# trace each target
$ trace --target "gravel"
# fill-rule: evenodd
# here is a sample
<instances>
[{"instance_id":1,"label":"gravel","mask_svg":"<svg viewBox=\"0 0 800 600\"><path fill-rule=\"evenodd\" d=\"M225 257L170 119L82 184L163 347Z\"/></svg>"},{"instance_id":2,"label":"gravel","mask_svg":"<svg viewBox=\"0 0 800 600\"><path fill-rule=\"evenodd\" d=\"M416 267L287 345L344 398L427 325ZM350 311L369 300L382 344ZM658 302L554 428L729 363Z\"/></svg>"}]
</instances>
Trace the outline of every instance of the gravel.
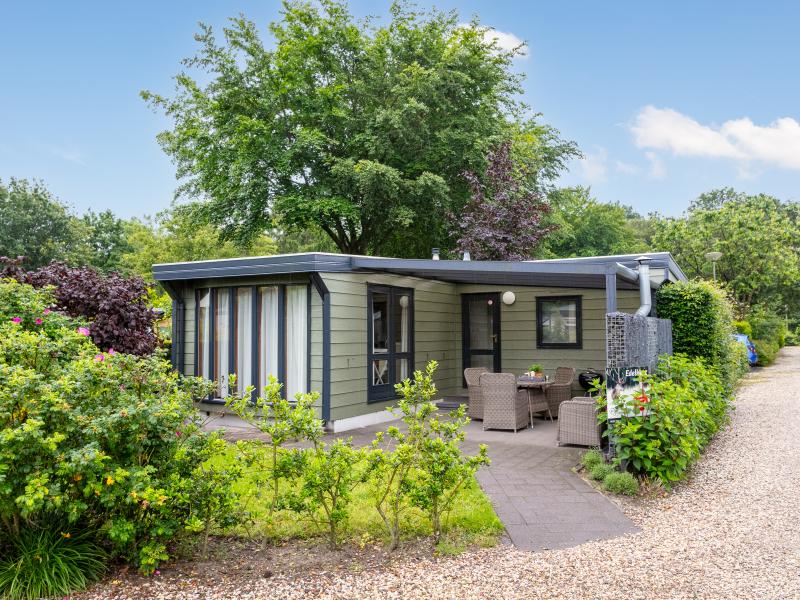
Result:
<instances>
[{"instance_id":1,"label":"gravel","mask_svg":"<svg viewBox=\"0 0 800 600\"><path fill-rule=\"evenodd\" d=\"M226 585L178 586L172 581L155 579L103 584L81 598L242 598L553 598L749 598L800 598L800 402L800 348L784 348L775 366L752 373L739 392L730 427L718 435L694 469L691 478L668 495L648 500L618 500L622 509L642 530L636 534L562 550L531 554L507 546L471 551L456 557L400 556L373 569L317 571L301 577L285 573Z\"/></svg>"}]
</instances>

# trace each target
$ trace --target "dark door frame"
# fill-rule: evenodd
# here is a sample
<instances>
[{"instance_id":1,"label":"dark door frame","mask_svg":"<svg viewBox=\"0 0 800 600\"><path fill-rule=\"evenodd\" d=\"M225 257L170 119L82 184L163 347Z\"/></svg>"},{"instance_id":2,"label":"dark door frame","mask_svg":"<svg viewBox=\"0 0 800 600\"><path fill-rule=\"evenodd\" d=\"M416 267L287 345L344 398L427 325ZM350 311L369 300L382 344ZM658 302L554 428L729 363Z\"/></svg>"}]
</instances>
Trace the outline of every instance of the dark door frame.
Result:
<instances>
[{"instance_id":1,"label":"dark door frame","mask_svg":"<svg viewBox=\"0 0 800 600\"><path fill-rule=\"evenodd\" d=\"M462 305L462 384L465 388L467 383L463 380L463 370L471 365L471 357L475 355L493 355L493 369L496 373L501 371L501 323L500 292L489 292L487 293L473 293L461 295ZM470 327L469 300L484 298L487 302L492 299L492 314L493 322L492 326L493 344L492 350L476 349L470 348Z\"/></svg>"}]
</instances>

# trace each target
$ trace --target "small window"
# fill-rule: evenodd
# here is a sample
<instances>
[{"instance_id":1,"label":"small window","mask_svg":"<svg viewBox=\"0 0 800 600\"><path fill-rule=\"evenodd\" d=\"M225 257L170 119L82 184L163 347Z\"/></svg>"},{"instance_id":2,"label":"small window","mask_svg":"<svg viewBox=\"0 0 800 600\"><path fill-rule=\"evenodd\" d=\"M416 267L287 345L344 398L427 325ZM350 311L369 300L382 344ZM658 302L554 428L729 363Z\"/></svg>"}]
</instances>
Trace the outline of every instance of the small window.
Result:
<instances>
[{"instance_id":1,"label":"small window","mask_svg":"<svg viewBox=\"0 0 800 600\"><path fill-rule=\"evenodd\" d=\"M369 386L368 399L372 401L388 400L395 397L394 385L410 376L413 366L413 290L384 286L370 286L368 293L368 382Z\"/></svg>"},{"instance_id":2,"label":"small window","mask_svg":"<svg viewBox=\"0 0 800 600\"><path fill-rule=\"evenodd\" d=\"M582 348L581 300L581 296L562 296L558 297L537 297L537 348L573 348L578 349Z\"/></svg>"}]
</instances>

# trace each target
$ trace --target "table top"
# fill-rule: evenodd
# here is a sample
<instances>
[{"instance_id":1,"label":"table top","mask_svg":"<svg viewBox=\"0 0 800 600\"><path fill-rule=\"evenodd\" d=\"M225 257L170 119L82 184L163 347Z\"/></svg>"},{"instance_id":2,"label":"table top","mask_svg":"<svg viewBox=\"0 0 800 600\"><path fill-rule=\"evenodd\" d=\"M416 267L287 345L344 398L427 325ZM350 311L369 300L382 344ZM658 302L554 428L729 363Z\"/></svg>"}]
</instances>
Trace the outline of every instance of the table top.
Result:
<instances>
[{"instance_id":1,"label":"table top","mask_svg":"<svg viewBox=\"0 0 800 600\"><path fill-rule=\"evenodd\" d=\"M545 388L553 383L553 381L537 381L529 379L517 379L517 386L521 388Z\"/></svg>"}]
</instances>

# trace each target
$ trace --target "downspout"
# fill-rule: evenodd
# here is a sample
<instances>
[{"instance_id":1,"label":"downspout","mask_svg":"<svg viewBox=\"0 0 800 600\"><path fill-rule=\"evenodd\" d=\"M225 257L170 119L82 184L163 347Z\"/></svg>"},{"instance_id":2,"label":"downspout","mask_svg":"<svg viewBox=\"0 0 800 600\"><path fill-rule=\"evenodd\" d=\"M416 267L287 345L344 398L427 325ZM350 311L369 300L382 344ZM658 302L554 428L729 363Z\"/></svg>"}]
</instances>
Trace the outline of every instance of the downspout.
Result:
<instances>
[{"instance_id":1,"label":"downspout","mask_svg":"<svg viewBox=\"0 0 800 600\"><path fill-rule=\"evenodd\" d=\"M635 315L644 317L649 316L652 308L652 301L650 277L650 258L646 256L641 256L637 258L638 266L638 275L640 294L640 306Z\"/></svg>"},{"instance_id":2,"label":"downspout","mask_svg":"<svg viewBox=\"0 0 800 600\"><path fill-rule=\"evenodd\" d=\"M614 268L618 276L632 283L638 283L640 292L640 305L635 314L637 316L649 316L652 309L652 301L650 277L650 263L652 259L646 256L640 256L637 260L638 266L638 270L631 269L617 262Z\"/></svg>"}]
</instances>

